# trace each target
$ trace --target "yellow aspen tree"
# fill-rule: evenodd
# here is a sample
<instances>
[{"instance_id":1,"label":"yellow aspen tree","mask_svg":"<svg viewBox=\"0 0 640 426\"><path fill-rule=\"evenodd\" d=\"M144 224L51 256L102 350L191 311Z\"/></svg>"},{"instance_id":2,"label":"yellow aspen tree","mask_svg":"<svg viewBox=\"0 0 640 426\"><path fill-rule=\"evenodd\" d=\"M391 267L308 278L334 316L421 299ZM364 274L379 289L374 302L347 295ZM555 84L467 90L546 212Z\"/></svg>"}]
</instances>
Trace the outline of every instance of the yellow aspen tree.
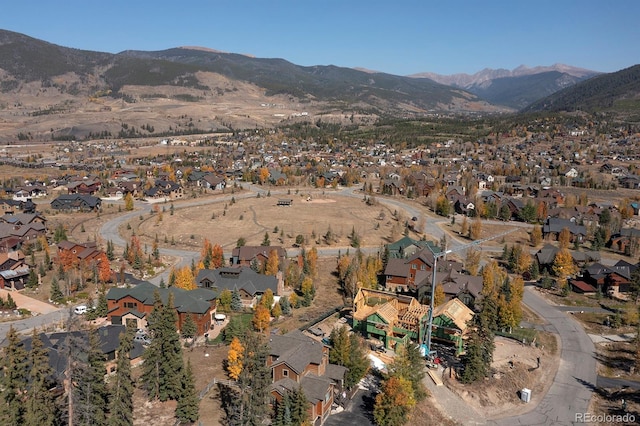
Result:
<instances>
[{"instance_id":1,"label":"yellow aspen tree","mask_svg":"<svg viewBox=\"0 0 640 426\"><path fill-rule=\"evenodd\" d=\"M561 231L558 236L558 242L560 250L564 249L568 249L571 239L571 234L568 228L564 227Z\"/></svg>"},{"instance_id":2,"label":"yellow aspen tree","mask_svg":"<svg viewBox=\"0 0 640 426\"><path fill-rule=\"evenodd\" d=\"M515 273L521 274L529 270L533 261L533 259L531 255L528 251L521 247L521 248L518 252L518 256L516 260L515 269Z\"/></svg>"},{"instance_id":3,"label":"yellow aspen tree","mask_svg":"<svg viewBox=\"0 0 640 426\"><path fill-rule=\"evenodd\" d=\"M272 316L277 319L282 315L282 309L279 303L276 303L271 310L271 316Z\"/></svg>"},{"instance_id":4,"label":"yellow aspen tree","mask_svg":"<svg viewBox=\"0 0 640 426\"><path fill-rule=\"evenodd\" d=\"M278 253L276 249L270 251L268 256L265 271L265 275L269 275L274 276L276 275L279 269L279 262Z\"/></svg>"},{"instance_id":5,"label":"yellow aspen tree","mask_svg":"<svg viewBox=\"0 0 640 426\"><path fill-rule=\"evenodd\" d=\"M253 327L258 332L267 334L270 320L270 311L266 307L260 304L256 306L252 320Z\"/></svg>"},{"instance_id":6,"label":"yellow aspen tree","mask_svg":"<svg viewBox=\"0 0 640 426\"><path fill-rule=\"evenodd\" d=\"M243 369L244 348L240 341L237 337L233 337L229 348L227 360L227 370L229 377L233 380L237 380L239 377Z\"/></svg>"},{"instance_id":7,"label":"yellow aspen tree","mask_svg":"<svg viewBox=\"0 0 640 426\"><path fill-rule=\"evenodd\" d=\"M480 238L481 237L482 229L482 225L481 221L479 217L476 217L472 222L470 229L469 235L472 240L476 240Z\"/></svg>"},{"instance_id":8,"label":"yellow aspen tree","mask_svg":"<svg viewBox=\"0 0 640 426\"><path fill-rule=\"evenodd\" d=\"M133 195L130 193L128 193L125 197L124 201L125 203L125 210L128 211L132 211L134 208L134 202Z\"/></svg>"},{"instance_id":9,"label":"yellow aspen tree","mask_svg":"<svg viewBox=\"0 0 640 426\"><path fill-rule=\"evenodd\" d=\"M177 270L175 276L175 286L182 289L187 290L191 290L196 288L195 279L189 266L185 266Z\"/></svg>"},{"instance_id":10,"label":"yellow aspen tree","mask_svg":"<svg viewBox=\"0 0 640 426\"><path fill-rule=\"evenodd\" d=\"M574 262L570 252L566 247L556 254L552 269L553 269L554 273L558 278L558 282L560 289L564 288L567 284L567 277L568 277L577 273L578 269Z\"/></svg>"},{"instance_id":11,"label":"yellow aspen tree","mask_svg":"<svg viewBox=\"0 0 640 426\"><path fill-rule=\"evenodd\" d=\"M445 299L445 295L444 290L442 285L438 284L435 288L434 297L434 306L436 307L444 303Z\"/></svg>"},{"instance_id":12,"label":"yellow aspen tree","mask_svg":"<svg viewBox=\"0 0 640 426\"><path fill-rule=\"evenodd\" d=\"M540 226L534 226L531 232L530 237L530 242L533 247L537 247L542 241L542 230Z\"/></svg>"},{"instance_id":13,"label":"yellow aspen tree","mask_svg":"<svg viewBox=\"0 0 640 426\"><path fill-rule=\"evenodd\" d=\"M211 250L211 263L210 268L215 269L222 267L224 263L224 255L222 246L218 244L214 244Z\"/></svg>"},{"instance_id":14,"label":"yellow aspen tree","mask_svg":"<svg viewBox=\"0 0 640 426\"><path fill-rule=\"evenodd\" d=\"M274 295L272 290L268 288L264 293L260 300L260 304L264 306L269 309L274 305Z\"/></svg>"},{"instance_id":15,"label":"yellow aspen tree","mask_svg":"<svg viewBox=\"0 0 640 426\"><path fill-rule=\"evenodd\" d=\"M307 263L309 272L312 277L315 277L317 274L317 268L318 254L317 250L314 246L312 249L307 252Z\"/></svg>"},{"instance_id":16,"label":"yellow aspen tree","mask_svg":"<svg viewBox=\"0 0 640 426\"><path fill-rule=\"evenodd\" d=\"M469 226L468 221L466 216L464 216L462 221L461 226L460 234L463 236L467 236L469 232Z\"/></svg>"},{"instance_id":17,"label":"yellow aspen tree","mask_svg":"<svg viewBox=\"0 0 640 426\"><path fill-rule=\"evenodd\" d=\"M469 247L471 248L467 249L465 260L465 268L470 275L476 276L478 275L481 257L481 251L473 247Z\"/></svg>"}]
</instances>

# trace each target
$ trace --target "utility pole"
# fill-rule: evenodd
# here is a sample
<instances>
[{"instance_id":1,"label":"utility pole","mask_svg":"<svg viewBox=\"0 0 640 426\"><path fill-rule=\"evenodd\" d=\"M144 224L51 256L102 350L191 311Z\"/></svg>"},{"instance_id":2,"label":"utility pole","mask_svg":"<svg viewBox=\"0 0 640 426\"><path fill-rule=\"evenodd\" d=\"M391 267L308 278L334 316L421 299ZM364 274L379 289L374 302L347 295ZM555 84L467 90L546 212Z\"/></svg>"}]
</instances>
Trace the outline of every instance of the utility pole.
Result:
<instances>
[{"instance_id":1,"label":"utility pole","mask_svg":"<svg viewBox=\"0 0 640 426\"><path fill-rule=\"evenodd\" d=\"M436 283L437 261L439 258L444 257L448 254L465 250L472 247L477 246L487 241L495 239L511 233L519 229L520 228L516 227L511 229L487 238L476 240L470 243L436 253L427 245L433 256L433 260L431 282L431 288L430 303L426 339L427 353L430 357L435 355L435 351L432 350L432 334L433 322L434 298Z\"/></svg>"}]
</instances>

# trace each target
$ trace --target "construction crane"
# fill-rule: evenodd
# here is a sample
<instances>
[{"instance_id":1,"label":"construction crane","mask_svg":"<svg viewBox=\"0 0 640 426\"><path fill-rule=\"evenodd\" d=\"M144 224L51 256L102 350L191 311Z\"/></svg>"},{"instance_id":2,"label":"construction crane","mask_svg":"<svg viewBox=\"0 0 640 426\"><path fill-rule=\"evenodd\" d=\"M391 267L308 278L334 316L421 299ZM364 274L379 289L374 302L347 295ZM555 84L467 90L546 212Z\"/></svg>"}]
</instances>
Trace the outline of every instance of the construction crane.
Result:
<instances>
[{"instance_id":1,"label":"construction crane","mask_svg":"<svg viewBox=\"0 0 640 426\"><path fill-rule=\"evenodd\" d=\"M459 252L479 245L487 241L493 240L509 234L519 229L521 229L516 227L500 233L486 238L475 240L471 243L459 246L436 253L427 245L433 256L432 274L431 281L430 310L429 308L428 323L426 337L426 344L427 354L431 357L435 356L435 351L432 351L431 347L432 341L433 315L434 305L434 295L436 283L437 260L442 257L455 252Z\"/></svg>"}]
</instances>

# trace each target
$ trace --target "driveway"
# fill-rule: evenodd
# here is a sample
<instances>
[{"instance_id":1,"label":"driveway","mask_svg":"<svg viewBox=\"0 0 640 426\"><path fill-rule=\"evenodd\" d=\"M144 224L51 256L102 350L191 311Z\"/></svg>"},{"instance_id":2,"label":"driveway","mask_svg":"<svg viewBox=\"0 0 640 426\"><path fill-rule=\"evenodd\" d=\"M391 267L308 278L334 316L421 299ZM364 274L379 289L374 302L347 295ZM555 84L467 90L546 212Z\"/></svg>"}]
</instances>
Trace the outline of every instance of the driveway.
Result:
<instances>
[{"instance_id":1,"label":"driveway","mask_svg":"<svg viewBox=\"0 0 640 426\"><path fill-rule=\"evenodd\" d=\"M329 416L323 425L328 426L375 426L371 418L373 410L374 397L375 398L373 389L359 389L352 399L347 405L345 411Z\"/></svg>"},{"instance_id":2,"label":"driveway","mask_svg":"<svg viewBox=\"0 0 640 426\"><path fill-rule=\"evenodd\" d=\"M4 289L0 289L0 296L5 300L7 299L7 295L11 295L16 304L19 308L23 308L28 310L34 314L46 314L58 311L60 308L50 304L38 300L30 297L17 291L9 291Z\"/></svg>"}]
</instances>

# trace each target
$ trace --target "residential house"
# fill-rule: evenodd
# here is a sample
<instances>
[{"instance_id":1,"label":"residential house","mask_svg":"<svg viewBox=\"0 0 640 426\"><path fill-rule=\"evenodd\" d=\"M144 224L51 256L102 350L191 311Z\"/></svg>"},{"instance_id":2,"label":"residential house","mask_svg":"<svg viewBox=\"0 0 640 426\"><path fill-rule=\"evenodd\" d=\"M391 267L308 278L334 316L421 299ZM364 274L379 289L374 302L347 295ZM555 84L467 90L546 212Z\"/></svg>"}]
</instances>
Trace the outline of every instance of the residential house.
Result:
<instances>
[{"instance_id":1,"label":"residential house","mask_svg":"<svg viewBox=\"0 0 640 426\"><path fill-rule=\"evenodd\" d=\"M440 248L436 246L434 242L426 240L415 240L407 236L406 236L393 243L387 244L385 248L388 258L407 258L413 255L417 252L425 248L429 247L433 252L438 253L440 252Z\"/></svg>"},{"instance_id":2,"label":"residential house","mask_svg":"<svg viewBox=\"0 0 640 426\"><path fill-rule=\"evenodd\" d=\"M18 251L6 252L0 253L0 289L20 290L24 289L26 283L30 272L30 267L25 262L25 254L19 250Z\"/></svg>"},{"instance_id":3,"label":"residential house","mask_svg":"<svg viewBox=\"0 0 640 426\"><path fill-rule=\"evenodd\" d=\"M609 242L607 242L607 247L609 247L613 250L617 251L621 253L629 253L631 250L631 248L635 243L636 247L639 241L640 243L640 229L632 228L622 228L619 234L612 236Z\"/></svg>"},{"instance_id":4,"label":"residential house","mask_svg":"<svg viewBox=\"0 0 640 426\"><path fill-rule=\"evenodd\" d=\"M234 248L231 255L230 264L236 266L251 266L253 265L258 267L258 269L262 269L266 263L271 253L275 250L278 256L279 265L284 265L287 255L286 250L280 246L243 246Z\"/></svg>"},{"instance_id":5,"label":"residential house","mask_svg":"<svg viewBox=\"0 0 640 426\"><path fill-rule=\"evenodd\" d=\"M47 333L40 333L38 337L42 342L45 350L47 350L49 360L49 364L53 370L55 379L59 386L66 380L68 365L69 344L74 340L80 340L88 343L89 335L87 330L79 330L81 331ZM108 325L97 328L96 332L99 339L99 346L105 360L105 375L115 373L117 364L117 353L120 343L120 335L125 332L125 327L121 325ZM132 348L128 356L132 366L142 362L142 354L144 350L143 346L137 342L133 342ZM30 352L32 343L32 337L30 336L23 339L24 349Z\"/></svg>"},{"instance_id":6,"label":"residential house","mask_svg":"<svg viewBox=\"0 0 640 426\"><path fill-rule=\"evenodd\" d=\"M330 414L334 398L341 393L346 369L347 368L329 363L329 347L321 342L307 336L297 329L284 335L271 335L269 339L269 355L267 359L267 365L271 370L273 383L270 388L271 397L280 402L286 393L299 389L303 391L309 404L309 417L312 425L322 425Z\"/></svg>"},{"instance_id":7,"label":"residential house","mask_svg":"<svg viewBox=\"0 0 640 426\"><path fill-rule=\"evenodd\" d=\"M70 182L66 185L68 194L80 194L93 195L101 189L102 185L100 181L96 180L82 180L80 181L74 181Z\"/></svg>"},{"instance_id":8,"label":"residential house","mask_svg":"<svg viewBox=\"0 0 640 426\"><path fill-rule=\"evenodd\" d=\"M456 298L472 309L474 309L476 302L480 300L483 287L483 280L482 276L474 276L465 274L452 268L450 268L442 279L435 282L442 285L445 296L445 302Z\"/></svg>"},{"instance_id":9,"label":"residential house","mask_svg":"<svg viewBox=\"0 0 640 426\"><path fill-rule=\"evenodd\" d=\"M181 185L177 183L170 181L159 179L157 179L153 187L146 189L143 193L144 197L157 199L161 198L172 199L178 199L183 197L183 189Z\"/></svg>"},{"instance_id":10,"label":"residential house","mask_svg":"<svg viewBox=\"0 0 640 426\"><path fill-rule=\"evenodd\" d=\"M209 190L216 191L223 191L226 187L226 178L223 176L219 176L211 173L207 173L202 179L198 181L198 186L202 187Z\"/></svg>"},{"instance_id":11,"label":"residential house","mask_svg":"<svg viewBox=\"0 0 640 426\"><path fill-rule=\"evenodd\" d=\"M397 292L401 292L416 291L416 282L420 282L424 275L431 271L434 260L434 254L429 248L425 248L406 258L389 258L384 272L385 278L385 286L388 291Z\"/></svg>"},{"instance_id":12,"label":"residential house","mask_svg":"<svg viewBox=\"0 0 640 426\"><path fill-rule=\"evenodd\" d=\"M543 238L557 240L560 233L565 227L569 230L571 237L571 241L576 241L574 240L582 241L587 234L586 226L578 225L575 220L550 217L546 221L542 228Z\"/></svg>"},{"instance_id":13,"label":"residential house","mask_svg":"<svg viewBox=\"0 0 640 426\"><path fill-rule=\"evenodd\" d=\"M0 222L0 250L5 251L10 251L11 248L18 248L25 244L31 243L37 240L41 236L46 235L46 227L44 223L38 221L23 225L4 223Z\"/></svg>"},{"instance_id":14,"label":"residential house","mask_svg":"<svg viewBox=\"0 0 640 426\"><path fill-rule=\"evenodd\" d=\"M178 330L182 329L187 317L191 316L197 328L197 335L205 335L214 323L214 316L216 312L216 292L206 289L185 290L177 287L159 288L148 282L144 282L132 287L120 288L116 287L110 288L106 295L108 307L107 319L113 324L124 325L134 328L146 328L147 316L153 311L155 299L154 295L157 291L163 304L168 303L169 295L173 295L173 303L178 317L176 326Z\"/></svg>"},{"instance_id":15,"label":"residential house","mask_svg":"<svg viewBox=\"0 0 640 426\"><path fill-rule=\"evenodd\" d=\"M82 263L86 265L90 265L96 262L99 262L100 255L105 252L97 248L96 242L76 243L66 240L62 240L57 245L57 253L59 258L67 258L70 256L76 260L78 264Z\"/></svg>"},{"instance_id":16,"label":"residential house","mask_svg":"<svg viewBox=\"0 0 640 426\"><path fill-rule=\"evenodd\" d=\"M200 288L213 290L216 295L219 295L223 290L238 291L242 301L243 307L250 308L254 307L268 288L277 296L283 295L284 289L284 283L281 272L274 276L259 274L249 267L245 266L237 267L225 267L217 269L203 269L199 271L196 280L196 284Z\"/></svg>"},{"instance_id":17,"label":"residential house","mask_svg":"<svg viewBox=\"0 0 640 426\"><path fill-rule=\"evenodd\" d=\"M83 212L100 210L101 206L101 202L100 198L84 194L64 194L55 198L50 204L52 209L58 210L77 211L81 211Z\"/></svg>"}]
</instances>

